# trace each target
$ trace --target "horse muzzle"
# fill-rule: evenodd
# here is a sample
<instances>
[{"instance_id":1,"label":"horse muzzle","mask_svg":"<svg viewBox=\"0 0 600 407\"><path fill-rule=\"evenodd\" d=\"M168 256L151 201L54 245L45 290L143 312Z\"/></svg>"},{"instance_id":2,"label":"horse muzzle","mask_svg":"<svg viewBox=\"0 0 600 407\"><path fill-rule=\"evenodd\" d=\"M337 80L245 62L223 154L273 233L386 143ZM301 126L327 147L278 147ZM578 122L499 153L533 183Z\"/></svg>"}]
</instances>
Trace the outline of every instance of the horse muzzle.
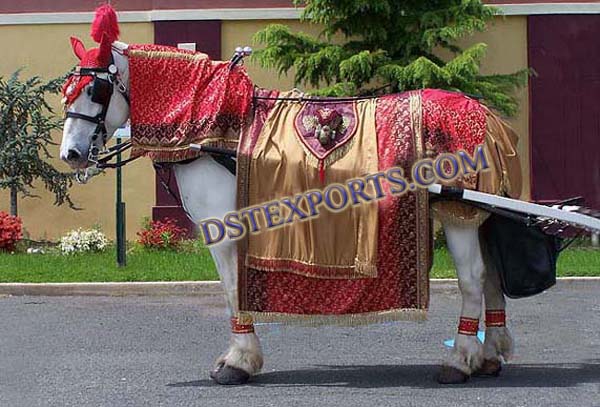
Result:
<instances>
[{"instance_id":1,"label":"horse muzzle","mask_svg":"<svg viewBox=\"0 0 600 407\"><path fill-rule=\"evenodd\" d=\"M60 156L61 160L65 162L73 169L83 169L89 166L90 164L89 160L87 155L82 153L78 148L69 148L65 151L61 151Z\"/></svg>"}]
</instances>

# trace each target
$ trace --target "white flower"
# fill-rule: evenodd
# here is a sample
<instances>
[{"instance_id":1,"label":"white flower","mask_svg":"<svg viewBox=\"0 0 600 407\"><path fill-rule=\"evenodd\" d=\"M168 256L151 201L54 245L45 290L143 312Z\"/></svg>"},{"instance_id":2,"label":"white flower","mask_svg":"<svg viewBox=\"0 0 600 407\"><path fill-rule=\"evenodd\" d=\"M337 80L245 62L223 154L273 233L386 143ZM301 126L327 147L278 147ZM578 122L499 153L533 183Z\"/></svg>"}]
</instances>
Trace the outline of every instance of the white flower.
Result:
<instances>
[{"instance_id":1,"label":"white flower","mask_svg":"<svg viewBox=\"0 0 600 407\"><path fill-rule=\"evenodd\" d=\"M60 245L59 244L60 249L63 254L68 254L81 252L98 251L104 250L108 244L108 240L102 232L96 229L85 230L80 228L79 229L71 231L61 238Z\"/></svg>"}]
</instances>

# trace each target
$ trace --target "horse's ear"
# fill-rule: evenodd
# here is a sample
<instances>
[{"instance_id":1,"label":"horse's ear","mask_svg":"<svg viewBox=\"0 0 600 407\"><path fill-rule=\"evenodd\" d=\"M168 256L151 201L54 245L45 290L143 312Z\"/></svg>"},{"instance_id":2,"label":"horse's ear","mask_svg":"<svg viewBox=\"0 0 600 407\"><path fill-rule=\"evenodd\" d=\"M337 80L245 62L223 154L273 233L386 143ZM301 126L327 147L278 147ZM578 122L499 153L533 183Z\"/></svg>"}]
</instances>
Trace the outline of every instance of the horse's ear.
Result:
<instances>
[{"instance_id":1,"label":"horse's ear","mask_svg":"<svg viewBox=\"0 0 600 407\"><path fill-rule=\"evenodd\" d=\"M81 61L84 56L85 56L86 52L85 46L84 45L81 40L75 37L70 37L70 40L72 48L74 53Z\"/></svg>"},{"instance_id":2,"label":"horse's ear","mask_svg":"<svg viewBox=\"0 0 600 407\"><path fill-rule=\"evenodd\" d=\"M110 63L110 59L112 50L112 42L108 35L104 34L102 37L99 48L98 58L102 65L106 65Z\"/></svg>"}]
</instances>

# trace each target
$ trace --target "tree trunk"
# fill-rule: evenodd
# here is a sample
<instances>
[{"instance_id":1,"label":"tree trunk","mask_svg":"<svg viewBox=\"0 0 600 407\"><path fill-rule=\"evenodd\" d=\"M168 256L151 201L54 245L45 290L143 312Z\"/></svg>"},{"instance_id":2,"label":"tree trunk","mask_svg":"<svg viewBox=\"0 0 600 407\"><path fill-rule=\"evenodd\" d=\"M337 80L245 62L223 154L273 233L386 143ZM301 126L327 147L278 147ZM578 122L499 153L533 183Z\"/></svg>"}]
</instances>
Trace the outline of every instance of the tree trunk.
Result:
<instances>
[{"instance_id":1,"label":"tree trunk","mask_svg":"<svg viewBox=\"0 0 600 407\"><path fill-rule=\"evenodd\" d=\"M16 187L11 187L10 192L10 214L14 216L17 216L18 212L17 199L18 198L17 193L18 192Z\"/></svg>"}]
</instances>

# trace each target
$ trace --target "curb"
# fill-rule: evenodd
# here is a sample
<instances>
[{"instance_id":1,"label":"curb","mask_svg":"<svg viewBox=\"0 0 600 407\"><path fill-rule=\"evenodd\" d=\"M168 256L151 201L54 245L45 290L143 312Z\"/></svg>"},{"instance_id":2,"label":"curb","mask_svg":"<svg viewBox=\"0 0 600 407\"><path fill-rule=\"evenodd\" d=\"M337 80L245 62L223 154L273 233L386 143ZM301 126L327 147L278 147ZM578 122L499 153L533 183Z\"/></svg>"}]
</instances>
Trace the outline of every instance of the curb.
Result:
<instances>
[{"instance_id":1,"label":"curb","mask_svg":"<svg viewBox=\"0 0 600 407\"><path fill-rule=\"evenodd\" d=\"M95 283L0 283L0 296L206 296L225 295L219 281L184 281L182 282L127 282L123 283L117 282ZM565 288L583 287L592 284L600 284L600 277L565 277L557 279L557 286ZM457 279L430 279L430 288L432 293L454 293L458 294Z\"/></svg>"},{"instance_id":2,"label":"curb","mask_svg":"<svg viewBox=\"0 0 600 407\"><path fill-rule=\"evenodd\" d=\"M123 283L117 282L89 283L0 283L0 295L17 296L199 296L222 295L224 294L219 281L215 281L185 282L127 282Z\"/></svg>"},{"instance_id":3,"label":"curb","mask_svg":"<svg viewBox=\"0 0 600 407\"><path fill-rule=\"evenodd\" d=\"M600 288L600 277L558 277L555 287L562 288L582 288L594 284ZM430 289L431 293L459 294L458 285L458 280L454 278L450 278L446 279L430 279Z\"/></svg>"}]
</instances>

